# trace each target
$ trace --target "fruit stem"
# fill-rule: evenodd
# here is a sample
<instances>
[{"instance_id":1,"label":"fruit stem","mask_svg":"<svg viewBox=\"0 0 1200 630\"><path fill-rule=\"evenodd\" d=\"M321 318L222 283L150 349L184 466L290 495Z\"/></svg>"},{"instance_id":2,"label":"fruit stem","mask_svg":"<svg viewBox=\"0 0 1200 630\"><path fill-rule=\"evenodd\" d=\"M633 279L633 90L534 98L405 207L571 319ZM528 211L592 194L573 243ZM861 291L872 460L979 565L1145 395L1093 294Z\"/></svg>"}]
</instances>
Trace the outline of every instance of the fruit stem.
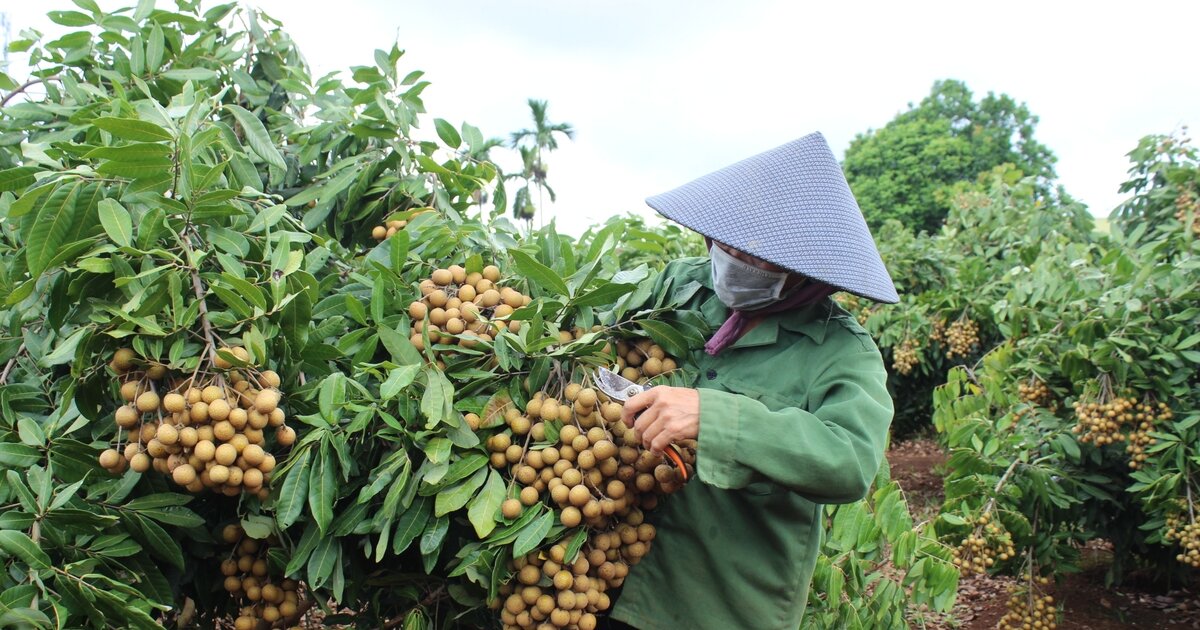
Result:
<instances>
[{"instance_id":1,"label":"fruit stem","mask_svg":"<svg viewBox=\"0 0 1200 630\"><path fill-rule=\"evenodd\" d=\"M0 385L4 385L7 384L7 380L12 370L15 366L19 357L26 351L26 346L23 341L16 353L6 364L2 372L0 372Z\"/></svg>"},{"instance_id":2,"label":"fruit stem","mask_svg":"<svg viewBox=\"0 0 1200 630\"><path fill-rule=\"evenodd\" d=\"M205 337L210 363L215 365L217 357L213 330L208 315L204 290L197 268L191 266L190 271L194 293L198 301L198 311ZM188 253L189 263L195 263L192 259L193 251L186 236L180 239Z\"/></svg>"}]
</instances>

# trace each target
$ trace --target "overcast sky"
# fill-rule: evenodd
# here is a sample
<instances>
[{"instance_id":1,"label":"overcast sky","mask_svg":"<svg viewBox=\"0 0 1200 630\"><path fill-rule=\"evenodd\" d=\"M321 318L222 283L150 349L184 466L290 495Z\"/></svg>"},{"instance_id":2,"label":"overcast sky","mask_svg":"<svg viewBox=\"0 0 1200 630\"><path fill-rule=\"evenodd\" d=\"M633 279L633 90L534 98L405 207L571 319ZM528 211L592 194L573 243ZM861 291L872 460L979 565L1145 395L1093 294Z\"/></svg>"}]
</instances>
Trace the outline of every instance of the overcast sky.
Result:
<instances>
[{"instance_id":1,"label":"overcast sky","mask_svg":"<svg viewBox=\"0 0 1200 630\"><path fill-rule=\"evenodd\" d=\"M530 124L526 98L548 99L550 120L571 122L578 134L549 157L549 182L559 194L553 213L563 231L574 232L616 213L647 212L643 198L815 130L823 131L839 159L855 134L884 125L897 113L927 94L936 79L962 79L979 96L994 90L1024 102L1040 119L1035 136L1057 154L1059 181L1097 216L1105 216L1122 200L1117 191L1128 167L1125 155L1145 133L1170 133L1200 115L1200 83L1194 79L1194 30L1200 22L1200 2L1078 3L1013 0L1006 2L833 2L689 0L578 2L543 0L408 2L377 0L256 0L252 3L284 22L316 74L372 63L372 51L397 41L406 52L400 70L423 69L433 85L423 93L429 113L458 124L464 120L500 137ZM41 15L50 8L72 8L67 1L29 3L0 0L0 10L9 12L14 34L23 27L55 28ZM134 4L100 1L105 9Z\"/></svg>"}]
</instances>

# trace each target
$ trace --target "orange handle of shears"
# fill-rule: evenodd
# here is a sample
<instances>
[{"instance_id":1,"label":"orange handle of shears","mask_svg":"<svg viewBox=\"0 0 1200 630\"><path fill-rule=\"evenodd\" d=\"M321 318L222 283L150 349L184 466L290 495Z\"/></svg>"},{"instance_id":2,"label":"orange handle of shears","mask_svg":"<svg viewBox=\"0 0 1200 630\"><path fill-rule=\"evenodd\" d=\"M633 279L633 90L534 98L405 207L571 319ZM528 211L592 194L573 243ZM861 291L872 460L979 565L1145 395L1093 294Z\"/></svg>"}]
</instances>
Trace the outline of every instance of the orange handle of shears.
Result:
<instances>
[{"instance_id":1,"label":"orange handle of shears","mask_svg":"<svg viewBox=\"0 0 1200 630\"><path fill-rule=\"evenodd\" d=\"M668 447L664 452L669 459L671 459L674 464L680 471L681 477L685 483L688 479L688 475L686 467L680 455L675 451L673 447Z\"/></svg>"}]
</instances>

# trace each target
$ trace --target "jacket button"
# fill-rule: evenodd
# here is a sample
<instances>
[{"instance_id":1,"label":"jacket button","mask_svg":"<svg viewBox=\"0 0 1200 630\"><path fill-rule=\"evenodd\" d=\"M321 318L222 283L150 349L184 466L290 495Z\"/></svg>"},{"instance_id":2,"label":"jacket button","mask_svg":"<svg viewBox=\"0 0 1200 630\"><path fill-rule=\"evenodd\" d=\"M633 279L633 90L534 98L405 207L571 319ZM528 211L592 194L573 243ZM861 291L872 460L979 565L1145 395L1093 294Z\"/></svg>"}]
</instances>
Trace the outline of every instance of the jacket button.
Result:
<instances>
[{"instance_id":1,"label":"jacket button","mask_svg":"<svg viewBox=\"0 0 1200 630\"><path fill-rule=\"evenodd\" d=\"M714 369L709 369L706 374L707 379L709 380L713 380L717 377L717 373Z\"/></svg>"}]
</instances>

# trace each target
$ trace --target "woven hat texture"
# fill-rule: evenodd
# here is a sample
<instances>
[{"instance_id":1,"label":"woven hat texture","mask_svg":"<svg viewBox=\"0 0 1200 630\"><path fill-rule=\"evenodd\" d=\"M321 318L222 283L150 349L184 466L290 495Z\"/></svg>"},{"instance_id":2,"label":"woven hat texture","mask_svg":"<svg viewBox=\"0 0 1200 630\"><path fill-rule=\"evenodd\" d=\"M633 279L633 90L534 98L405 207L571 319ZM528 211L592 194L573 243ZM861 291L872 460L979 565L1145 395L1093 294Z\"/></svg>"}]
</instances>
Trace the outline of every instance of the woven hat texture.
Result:
<instances>
[{"instance_id":1,"label":"woven hat texture","mask_svg":"<svg viewBox=\"0 0 1200 630\"><path fill-rule=\"evenodd\" d=\"M897 303L897 292L836 158L821 133L812 134L721 169L668 192L647 198L646 203L664 216L706 236L761 259L876 302Z\"/></svg>"}]
</instances>

